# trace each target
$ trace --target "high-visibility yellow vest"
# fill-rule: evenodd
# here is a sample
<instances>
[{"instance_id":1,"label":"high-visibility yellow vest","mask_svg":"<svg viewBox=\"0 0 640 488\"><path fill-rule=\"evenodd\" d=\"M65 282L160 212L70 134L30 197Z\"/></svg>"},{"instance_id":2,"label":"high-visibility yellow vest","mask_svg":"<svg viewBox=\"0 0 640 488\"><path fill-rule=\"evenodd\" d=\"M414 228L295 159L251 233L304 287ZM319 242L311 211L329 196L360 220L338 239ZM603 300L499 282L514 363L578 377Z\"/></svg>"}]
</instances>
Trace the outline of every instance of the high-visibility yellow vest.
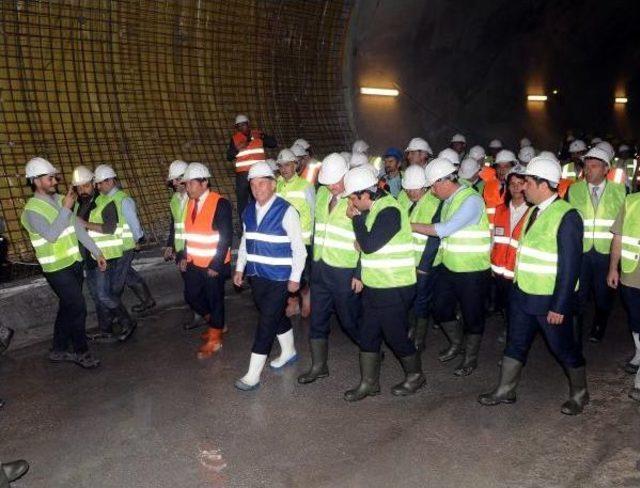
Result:
<instances>
[{"instance_id":1,"label":"high-visibility yellow vest","mask_svg":"<svg viewBox=\"0 0 640 488\"><path fill-rule=\"evenodd\" d=\"M182 195L178 192L174 192L170 201L170 208L173 220L174 234L174 249L179 252L185 249L185 234L184 230L187 204L188 199L183 199Z\"/></svg>"},{"instance_id":2,"label":"high-visibility yellow vest","mask_svg":"<svg viewBox=\"0 0 640 488\"><path fill-rule=\"evenodd\" d=\"M288 182L282 176L277 179L276 193L291 204L299 212L302 231L302 235L305 245L311 244L312 222L311 208L305 197L305 190L312 185L306 180L295 174Z\"/></svg>"},{"instance_id":3,"label":"high-visibility yellow vest","mask_svg":"<svg viewBox=\"0 0 640 488\"><path fill-rule=\"evenodd\" d=\"M89 236L93 239L97 246L101 251L105 259L109 260L118 258L123 255L123 241L119 234L106 234L90 230L88 232ZM112 200L108 198L100 199L96 198L95 207L90 213L89 218L89 223L104 224L102 213L104 209Z\"/></svg>"},{"instance_id":4,"label":"high-visibility yellow vest","mask_svg":"<svg viewBox=\"0 0 640 488\"><path fill-rule=\"evenodd\" d=\"M124 252L134 249L136 245L135 241L134 241L132 232L126 220L123 212L122 203L124 199L130 197L123 190L119 190L110 196L101 194L96 199L96 204L101 205L103 200L111 200L115 203L118 214L118 226L116 230L116 235L122 238L123 243L122 247Z\"/></svg>"},{"instance_id":5,"label":"high-visibility yellow vest","mask_svg":"<svg viewBox=\"0 0 640 488\"><path fill-rule=\"evenodd\" d=\"M327 187L323 186L318 189L316 196L315 215L315 230L313 240L314 247L313 254L314 261L322 261L331 266L339 268L356 268L360 254L355 247L355 235L353 228L352 220L346 216L348 198L339 198L333 210L329 212L329 203L333 196Z\"/></svg>"},{"instance_id":6,"label":"high-visibility yellow vest","mask_svg":"<svg viewBox=\"0 0 640 488\"><path fill-rule=\"evenodd\" d=\"M637 269L640 258L640 193L634 193L626 197L624 205L625 211L621 240L622 240L621 261L621 268L624 273L632 273Z\"/></svg>"},{"instance_id":7,"label":"high-visibility yellow vest","mask_svg":"<svg viewBox=\"0 0 640 488\"><path fill-rule=\"evenodd\" d=\"M432 223L433 218L440 204L440 200L428 191L416 203L415 207L410 211L409 216L410 224L417 223L428 225ZM414 256L415 260L415 265L419 266L429 236L412 231Z\"/></svg>"}]
</instances>

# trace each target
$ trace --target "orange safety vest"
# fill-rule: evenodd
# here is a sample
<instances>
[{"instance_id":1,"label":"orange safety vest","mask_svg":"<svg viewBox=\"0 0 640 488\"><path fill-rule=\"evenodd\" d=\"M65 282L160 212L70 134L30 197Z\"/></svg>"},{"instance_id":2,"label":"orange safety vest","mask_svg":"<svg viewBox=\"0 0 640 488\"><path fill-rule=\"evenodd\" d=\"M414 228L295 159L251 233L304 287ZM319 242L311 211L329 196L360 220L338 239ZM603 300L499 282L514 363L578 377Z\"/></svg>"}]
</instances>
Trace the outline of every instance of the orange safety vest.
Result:
<instances>
[{"instance_id":1,"label":"orange safety vest","mask_svg":"<svg viewBox=\"0 0 640 488\"><path fill-rule=\"evenodd\" d=\"M486 208L489 221L490 230L494 228L494 222L496 209L499 205L504 204L507 187L506 182L504 182L505 186L504 192L501 196L500 194L501 183L497 178L487 181L483 190L483 197L485 201Z\"/></svg>"},{"instance_id":2,"label":"orange safety vest","mask_svg":"<svg viewBox=\"0 0 640 488\"><path fill-rule=\"evenodd\" d=\"M309 162L305 167L301 173L300 177L306 180L313 185L317 184L317 177L323 163L316 161L312 162Z\"/></svg>"},{"instance_id":3,"label":"orange safety vest","mask_svg":"<svg viewBox=\"0 0 640 488\"><path fill-rule=\"evenodd\" d=\"M483 166L479 173L480 180L481 179L486 182L497 179L496 172L495 168L494 168L490 166Z\"/></svg>"},{"instance_id":4,"label":"orange safety vest","mask_svg":"<svg viewBox=\"0 0 640 488\"><path fill-rule=\"evenodd\" d=\"M235 161L235 172L238 173L248 172L251 165L257 162L263 162L266 157L264 149L263 142L260 131L252 130L251 135L252 139L246 147L238 152ZM237 148L246 142L247 138L242 132L236 132L233 136L233 141L236 147Z\"/></svg>"},{"instance_id":5,"label":"orange safety vest","mask_svg":"<svg viewBox=\"0 0 640 488\"><path fill-rule=\"evenodd\" d=\"M626 184L626 173L624 169L618 168L610 168L606 176L608 180L617 183L622 184Z\"/></svg>"},{"instance_id":6,"label":"orange safety vest","mask_svg":"<svg viewBox=\"0 0 640 488\"><path fill-rule=\"evenodd\" d=\"M494 221L495 225L492 238L493 245L491 255L491 268L495 274L511 280L514 276L514 272L519 238L526 218L527 212L525 212L512 231L510 228L510 207L506 204L501 204L496 208L495 219Z\"/></svg>"},{"instance_id":7,"label":"orange safety vest","mask_svg":"<svg viewBox=\"0 0 640 488\"><path fill-rule=\"evenodd\" d=\"M217 253L217 247L219 240L219 232L213 228L212 223L217 207L218 202L221 197L218 193L211 191L207 197L197 215L195 221L192 221L192 215L194 208L195 200L190 199L188 203L185 218L185 248L187 261L200 268L207 268ZM229 263L231 256L229 250L225 258L225 263Z\"/></svg>"},{"instance_id":8,"label":"orange safety vest","mask_svg":"<svg viewBox=\"0 0 640 488\"><path fill-rule=\"evenodd\" d=\"M558 183L558 193L559 197L564 199L565 196L569 189L569 188L572 184L576 182L576 180L564 178L563 179L562 177Z\"/></svg>"}]
</instances>

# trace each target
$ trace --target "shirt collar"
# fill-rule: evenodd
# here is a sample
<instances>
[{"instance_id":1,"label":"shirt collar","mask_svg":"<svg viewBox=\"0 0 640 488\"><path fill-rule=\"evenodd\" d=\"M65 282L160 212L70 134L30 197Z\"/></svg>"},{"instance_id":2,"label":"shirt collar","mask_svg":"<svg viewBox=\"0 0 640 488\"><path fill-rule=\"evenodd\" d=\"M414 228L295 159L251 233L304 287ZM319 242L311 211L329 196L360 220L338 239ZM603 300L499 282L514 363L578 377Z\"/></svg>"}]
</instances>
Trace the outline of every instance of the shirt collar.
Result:
<instances>
[{"instance_id":1,"label":"shirt collar","mask_svg":"<svg viewBox=\"0 0 640 488\"><path fill-rule=\"evenodd\" d=\"M447 203L451 203L451 202L457 193L461 191L466 185L459 185L458 189L449 197L444 201Z\"/></svg>"},{"instance_id":2,"label":"shirt collar","mask_svg":"<svg viewBox=\"0 0 640 488\"><path fill-rule=\"evenodd\" d=\"M209 195L210 193L209 189L207 189L198 199L198 203L200 204L204 202Z\"/></svg>"},{"instance_id":3,"label":"shirt collar","mask_svg":"<svg viewBox=\"0 0 640 488\"><path fill-rule=\"evenodd\" d=\"M278 196L274 193L270 199L263 205L261 206L256 200L255 205L256 210L265 210L269 208L273 203L277 197Z\"/></svg>"},{"instance_id":4,"label":"shirt collar","mask_svg":"<svg viewBox=\"0 0 640 488\"><path fill-rule=\"evenodd\" d=\"M558 195L554 193L553 195L539 204L537 206L540 212L544 211L547 207L551 205L558 197Z\"/></svg>"},{"instance_id":5,"label":"shirt collar","mask_svg":"<svg viewBox=\"0 0 640 488\"><path fill-rule=\"evenodd\" d=\"M118 191L118 187L116 186L114 186L107 194L107 196L112 196Z\"/></svg>"},{"instance_id":6,"label":"shirt collar","mask_svg":"<svg viewBox=\"0 0 640 488\"><path fill-rule=\"evenodd\" d=\"M600 190L602 190L603 189L605 185L607 180L605 178L600 184L596 185L594 185L590 183L588 183L588 187L590 191L593 191L594 186Z\"/></svg>"}]
</instances>

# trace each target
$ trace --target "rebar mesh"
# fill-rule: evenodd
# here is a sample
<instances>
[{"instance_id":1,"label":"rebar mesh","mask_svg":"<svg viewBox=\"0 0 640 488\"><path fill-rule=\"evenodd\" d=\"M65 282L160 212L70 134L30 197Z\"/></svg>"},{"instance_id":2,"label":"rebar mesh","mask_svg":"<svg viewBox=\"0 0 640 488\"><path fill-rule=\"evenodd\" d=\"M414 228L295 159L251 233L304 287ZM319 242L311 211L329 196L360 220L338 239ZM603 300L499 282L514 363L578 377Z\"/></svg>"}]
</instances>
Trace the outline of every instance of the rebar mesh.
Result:
<instances>
[{"instance_id":1,"label":"rebar mesh","mask_svg":"<svg viewBox=\"0 0 640 488\"><path fill-rule=\"evenodd\" d=\"M319 152L341 149L351 140L341 79L343 47L351 1L165 0L5 0L1 1L0 103L0 202L12 259L34 261L31 247L18 219L31 190L24 183L24 163L33 156L44 156L63 172L62 191L75 165L82 164L92 167L104 162L113 165L127 191L136 199L148 239L158 241L166 233L169 196L164 181L169 163L176 158L210 164L214 188L233 199L233 167L224 158L236 113L246 113L256 125L275 135L281 147L301 136L313 142Z\"/></svg>"}]
</instances>

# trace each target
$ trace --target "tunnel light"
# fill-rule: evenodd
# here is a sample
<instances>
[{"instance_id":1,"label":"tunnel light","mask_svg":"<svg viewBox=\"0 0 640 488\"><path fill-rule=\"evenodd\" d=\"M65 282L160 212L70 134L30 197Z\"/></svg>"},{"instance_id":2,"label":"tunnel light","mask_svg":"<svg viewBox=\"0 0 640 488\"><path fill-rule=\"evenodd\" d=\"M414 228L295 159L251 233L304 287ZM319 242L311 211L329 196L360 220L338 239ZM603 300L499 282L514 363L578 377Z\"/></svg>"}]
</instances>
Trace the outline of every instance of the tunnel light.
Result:
<instances>
[{"instance_id":1,"label":"tunnel light","mask_svg":"<svg viewBox=\"0 0 640 488\"><path fill-rule=\"evenodd\" d=\"M364 87L360 87L360 93L366 95L388 96L392 97L396 97L399 95L399 91L396 89L386 89L380 88Z\"/></svg>"},{"instance_id":2,"label":"tunnel light","mask_svg":"<svg viewBox=\"0 0 640 488\"><path fill-rule=\"evenodd\" d=\"M528 101L541 102L546 102L548 98L546 95L528 95L527 98Z\"/></svg>"},{"instance_id":3,"label":"tunnel light","mask_svg":"<svg viewBox=\"0 0 640 488\"><path fill-rule=\"evenodd\" d=\"M626 97L615 97L614 101L616 105L617 104L625 104L628 102L628 98Z\"/></svg>"}]
</instances>

